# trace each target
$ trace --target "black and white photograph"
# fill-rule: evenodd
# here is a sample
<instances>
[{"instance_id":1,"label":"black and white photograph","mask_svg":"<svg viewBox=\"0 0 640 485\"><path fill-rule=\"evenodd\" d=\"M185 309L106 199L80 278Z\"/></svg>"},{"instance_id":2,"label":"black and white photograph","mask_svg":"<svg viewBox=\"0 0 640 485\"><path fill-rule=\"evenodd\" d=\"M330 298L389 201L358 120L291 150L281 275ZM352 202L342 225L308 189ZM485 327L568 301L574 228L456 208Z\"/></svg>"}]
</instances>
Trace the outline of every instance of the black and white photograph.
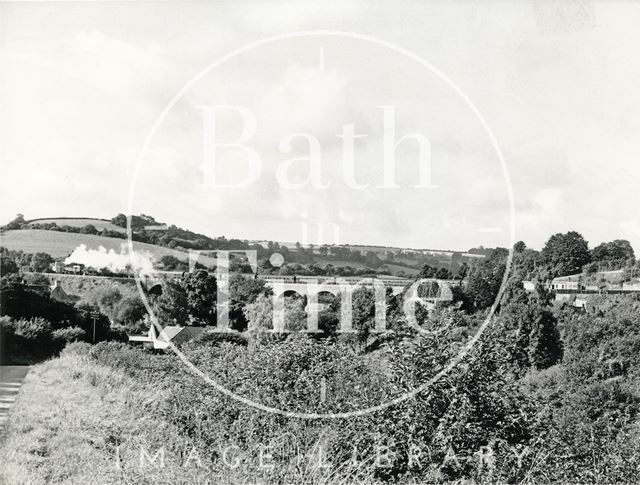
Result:
<instances>
[{"instance_id":1,"label":"black and white photograph","mask_svg":"<svg viewBox=\"0 0 640 485\"><path fill-rule=\"evenodd\" d=\"M640 484L640 259L640 102L640 3L629 0L254 0L0 1L0 485L349 485Z\"/></svg>"}]
</instances>

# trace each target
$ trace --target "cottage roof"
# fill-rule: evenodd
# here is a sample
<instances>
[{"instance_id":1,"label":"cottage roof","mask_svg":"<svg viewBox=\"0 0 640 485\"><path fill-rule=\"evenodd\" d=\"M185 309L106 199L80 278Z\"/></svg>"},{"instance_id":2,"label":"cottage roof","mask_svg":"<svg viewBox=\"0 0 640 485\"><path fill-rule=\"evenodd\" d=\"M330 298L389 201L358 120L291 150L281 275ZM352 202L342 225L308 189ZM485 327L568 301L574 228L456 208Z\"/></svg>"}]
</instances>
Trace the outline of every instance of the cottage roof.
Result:
<instances>
[{"instance_id":1,"label":"cottage roof","mask_svg":"<svg viewBox=\"0 0 640 485\"><path fill-rule=\"evenodd\" d=\"M158 340L165 341L163 342L168 342L175 338L179 333L183 331L186 327L176 326L165 326L158 337Z\"/></svg>"},{"instance_id":2,"label":"cottage roof","mask_svg":"<svg viewBox=\"0 0 640 485\"><path fill-rule=\"evenodd\" d=\"M62 302L73 302L74 298L67 294L64 289L60 286L56 285L55 287L51 289L50 298Z\"/></svg>"}]
</instances>

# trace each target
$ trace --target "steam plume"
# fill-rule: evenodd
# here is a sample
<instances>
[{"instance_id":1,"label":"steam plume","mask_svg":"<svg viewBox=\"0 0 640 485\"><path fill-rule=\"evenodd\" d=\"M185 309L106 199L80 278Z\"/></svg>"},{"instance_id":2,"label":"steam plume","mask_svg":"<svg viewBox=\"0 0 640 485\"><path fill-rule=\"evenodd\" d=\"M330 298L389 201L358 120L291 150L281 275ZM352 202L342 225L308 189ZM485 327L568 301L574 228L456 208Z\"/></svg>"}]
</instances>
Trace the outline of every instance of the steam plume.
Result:
<instances>
[{"instance_id":1,"label":"steam plume","mask_svg":"<svg viewBox=\"0 0 640 485\"><path fill-rule=\"evenodd\" d=\"M125 242L120 247L119 253L112 249L107 250L105 247L101 246L97 249L88 249L86 245L82 244L75 249L70 256L65 259L65 264L81 264L98 270L104 268L106 268L113 272L122 272L129 269L141 274L149 274L153 272L153 255L146 251L134 251L132 255L129 254L129 248Z\"/></svg>"}]
</instances>

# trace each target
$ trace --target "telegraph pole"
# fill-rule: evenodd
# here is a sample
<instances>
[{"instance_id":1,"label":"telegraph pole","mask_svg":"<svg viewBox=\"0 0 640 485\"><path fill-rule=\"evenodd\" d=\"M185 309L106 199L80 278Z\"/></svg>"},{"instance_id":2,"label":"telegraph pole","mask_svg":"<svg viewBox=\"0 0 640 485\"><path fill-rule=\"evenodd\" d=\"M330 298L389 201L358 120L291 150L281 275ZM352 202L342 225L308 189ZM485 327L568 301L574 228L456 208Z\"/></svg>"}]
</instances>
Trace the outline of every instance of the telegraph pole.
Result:
<instances>
[{"instance_id":1,"label":"telegraph pole","mask_svg":"<svg viewBox=\"0 0 640 485\"><path fill-rule=\"evenodd\" d=\"M96 326L96 322L100 315L101 314L97 311L92 311L91 314L91 316L93 320L93 339L92 337L93 343L95 343Z\"/></svg>"}]
</instances>

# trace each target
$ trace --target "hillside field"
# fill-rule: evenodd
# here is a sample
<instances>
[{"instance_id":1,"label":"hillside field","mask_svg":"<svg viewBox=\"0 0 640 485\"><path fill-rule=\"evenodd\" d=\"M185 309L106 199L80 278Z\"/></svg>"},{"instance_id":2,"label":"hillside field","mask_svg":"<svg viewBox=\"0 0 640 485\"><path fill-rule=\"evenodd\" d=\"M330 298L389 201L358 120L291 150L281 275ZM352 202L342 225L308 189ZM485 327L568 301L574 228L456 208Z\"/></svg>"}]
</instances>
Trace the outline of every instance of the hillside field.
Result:
<instances>
[{"instance_id":1,"label":"hillside field","mask_svg":"<svg viewBox=\"0 0 640 485\"><path fill-rule=\"evenodd\" d=\"M82 228L87 225L93 225L100 231L105 230L109 230L122 233L126 233L125 229L112 223L111 221L105 219L89 218L70 218L62 217L60 218L51 218L33 219L28 221L29 224L34 223L43 224L54 223L61 227L66 225L66 226Z\"/></svg>"},{"instance_id":2,"label":"hillside field","mask_svg":"<svg viewBox=\"0 0 640 485\"><path fill-rule=\"evenodd\" d=\"M420 273L420 270L415 268L411 268L391 263L385 263L385 266L391 271L395 274L396 273L400 271L404 271L405 274L412 276L414 276Z\"/></svg>"},{"instance_id":3,"label":"hillside field","mask_svg":"<svg viewBox=\"0 0 640 485\"><path fill-rule=\"evenodd\" d=\"M0 245L10 250L21 250L27 253L46 252L54 258L63 258L69 256L79 245L84 244L90 249L97 249L101 246L108 250L112 249L118 252L129 243L124 239L112 238L96 235L92 235L54 231L28 229L7 231L0 234ZM172 255L183 261L188 261L188 253L160 246L138 242L133 242L134 250L150 253L157 262L164 255ZM215 264L214 258L201 256L199 262L209 266Z\"/></svg>"},{"instance_id":4,"label":"hillside field","mask_svg":"<svg viewBox=\"0 0 640 485\"><path fill-rule=\"evenodd\" d=\"M370 267L363 263L345 260L336 260L316 255L314 257L316 264L323 266L330 264L335 267L344 266L349 266L356 269L368 269L375 272L375 269ZM394 274L399 271L403 271L409 275L417 275L420 271L416 268L411 268L391 263L384 263L383 269L385 267L390 270ZM413 261L414 265L415 261Z\"/></svg>"}]
</instances>

